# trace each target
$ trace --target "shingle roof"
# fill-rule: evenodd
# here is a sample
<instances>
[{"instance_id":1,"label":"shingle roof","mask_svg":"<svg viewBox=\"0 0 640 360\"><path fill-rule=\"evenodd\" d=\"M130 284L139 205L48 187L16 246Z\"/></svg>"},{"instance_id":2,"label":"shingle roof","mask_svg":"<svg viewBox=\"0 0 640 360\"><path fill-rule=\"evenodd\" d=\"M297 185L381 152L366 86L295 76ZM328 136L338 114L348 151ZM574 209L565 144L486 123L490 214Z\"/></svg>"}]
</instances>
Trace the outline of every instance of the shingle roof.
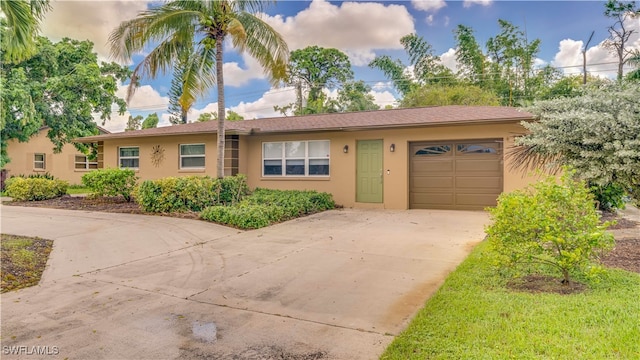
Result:
<instances>
[{"instance_id":1,"label":"shingle roof","mask_svg":"<svg viewBox=\"0 0 640 360\"><path fill-rule=\"evenodd\" d=\"M534 115L516 108L492 106L438 106L430 107L385 110L343 113L322 114L290 117L266 118L262 119L226 122L225 129L228 134L256 134L329 131L362 130L368 129L410 127L452 124L462 124L496 122L521 121L534 120ZM217 133L217 121L208 121L133 131L107 134L82 138L75 140L82 142L93 142L107 139L178 135L205 133Z\"/></svg>"}]
</instances>

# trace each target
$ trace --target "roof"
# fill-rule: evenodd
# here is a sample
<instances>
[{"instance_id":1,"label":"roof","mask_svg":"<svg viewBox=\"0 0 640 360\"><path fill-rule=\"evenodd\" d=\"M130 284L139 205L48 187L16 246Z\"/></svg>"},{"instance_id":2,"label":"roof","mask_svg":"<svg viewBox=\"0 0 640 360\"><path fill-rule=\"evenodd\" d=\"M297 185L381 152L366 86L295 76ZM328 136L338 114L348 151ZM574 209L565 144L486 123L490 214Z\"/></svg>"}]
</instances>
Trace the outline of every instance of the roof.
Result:
<instances>
[{"instance_id":1,"label":"roof","mask_svg":"<svg viewBox=\"0 0 640 360\"><path fill-rule=\"evenodd\" d=\"M230 134L250 135L324 131L344 131L367 130L379 128L392 128L491 123L498 122L510 122L529 121L534 119L534 115L511 107L487 106L459 106L444 106L398 109L343 113L322 114L290 117L269 118L239 121L226 121L225 126L225 133ZM217 133L217 121L207 121L141 130L107 134L80 138L75 141L82 142L92 142L120 138L132 138L194 134Z\"/></svg>"}]
</instances>

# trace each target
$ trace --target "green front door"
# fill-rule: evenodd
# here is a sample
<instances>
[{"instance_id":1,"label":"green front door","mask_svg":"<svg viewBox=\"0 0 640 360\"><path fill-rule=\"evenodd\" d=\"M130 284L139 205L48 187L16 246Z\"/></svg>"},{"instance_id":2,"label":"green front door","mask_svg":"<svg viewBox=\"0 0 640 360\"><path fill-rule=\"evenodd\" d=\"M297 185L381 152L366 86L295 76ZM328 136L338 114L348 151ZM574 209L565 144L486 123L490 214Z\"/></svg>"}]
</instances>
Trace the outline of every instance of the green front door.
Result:
<instances>
[{"instance_id":1,"label":"green front door","mask_svg":"<svg viewBox=\"0 0 640 360\"><path fill-rule=\"evenodd\" d=\"M357 142L357 159L356 178L357 182L356 191L356 201L368 203L382 203L383 199L383 142L382 140L363 140Z\"/></svg>"}]
</instances>

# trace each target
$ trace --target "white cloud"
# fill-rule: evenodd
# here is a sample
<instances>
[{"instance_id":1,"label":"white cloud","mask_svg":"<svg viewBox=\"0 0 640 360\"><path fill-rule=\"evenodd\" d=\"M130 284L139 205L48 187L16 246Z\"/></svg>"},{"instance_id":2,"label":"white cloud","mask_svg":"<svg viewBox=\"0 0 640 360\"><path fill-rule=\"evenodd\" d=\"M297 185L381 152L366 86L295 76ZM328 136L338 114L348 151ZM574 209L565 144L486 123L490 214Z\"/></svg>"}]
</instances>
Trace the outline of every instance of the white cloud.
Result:
<instances>
[{"instance_id":1,"label":"white cloud","mask_svg":"<svg viewBox=\"0 0 640 360\"><path fill-rule=\"evenodd\" d=\"M376 82L372 87L373 90L378 91L393 89L393 83L390 81L386 81L388 82Z\"/></svg>"},{"instance_id":2,"label":"white cloud","mask_svg":"<svg viewBox=\"0 0 640 360\"><path fill-rule=\"evenodd\" d=\"M431 14L427 16L425 21L426 21L427 24L431 26L434 24L434 16L435 15Z\"/></svg>"},{"instance_id":3,"label":"white cloud","mask_svg":"<svg viewBox=\"0 0 640 360\"><path fill-rule=\"evenodd\" d=\"M446 6L446 2L443 0L412 0L411 2L413 6L416 10L424 11L428 11L435 12L442 8Z\"/></svg>"},{"instance_id":4,"label":"white cloud","mask_svg":"<svg viewBox=\"0 0 640 360\"><path fill-rule=\"evenodd\" d=\"M127 110L124 115L119 115L116 108L111 115L111 119L106 121L103 126L101 120L95 120L99 125L112 132L119 132L124 131L129 117L131 115L131 111L149 113L157 112L160 118L159 127L171 125L168 119L168 113L164 116L167 110L169 98L161 95L149 85L143 85L138 88L127 107ZM115 95L124 99L126 96L128 86L120 84Z\"/></svg>"},{"instance_id":5,"label":"white cloud","mask_svg":"<svg viewBox=\"0 0 640 360\"><path fill-rule=\"evenodd\" d=\"M474 5L489 6L493 3L493 0L464 0L463 5L466 8L470 7Z\"/></svg>"},{"instance_id":6,"label":"white cloud","mask_svg":"<svg viewBox=\"0 0 640 360\"><path fill-rule=\"evenodd\" d=\"M456 59L456 50L452 48L449 49L449 50L441 55L440 56L441 63L445 66L453 71L454 73L457 72L458 67Z\"/></svg>"},{"instance_id":7,"label":"white cloud","mask_svg":"<svg viewBox=\"0 0 640 360\"><path fill-rule=\"evenodd\" d=\"M269 117L278 117L283 115L279 112L274 110L274 106L284 106L296 101L295 88L291 87L285 87L283 88L273 88L263 94L263 96L255 101L251 102L241 102L236 106L229 107L230 109L238 113L246 119L262 118Z\"/></svg>"},{"instance_id":8,"label":"white cloud","mask_svg":"<svg viewBox=\"0 0 640 360\"><path fill-rule=\"evenodd\" d=\"M376 91L372 91L368 93L372 95L373 95L375 103L380 106L381 110L382 109L389 105L395 106L396 102L397 101L395 97L391 92L387 91L381 91L383 92Z\"/></svg>"},{"instance_id":9,"label":"white cloud","mask_svg":"<svg viewBox=\"0 0 640 360\"><path fill-rule=\"evenodd\" d=\"M265 78L263 69L256 59L246 54L243 54L244 68L243 68L236 62L227 62L223 64L224 78L225 86L229 86L240 87L248 84L252 79L261 79Z\"/></svg>"},{"instance_id":10,"label":"white cloud","mask_svg":"<svg viewBox=\"0 0 640 360\"><path fill-rule=\"evenodd\" d=\"M80 40L91 40L94 44L94 49L98 54L101 60L109 59L108 36L121 22L135 17L141 11L147 9L147 1L133 0L113 0L109 1L95 0L85 0L83 1L52 1L52 10L47 13L42 24L42 34L57 42L65 37Z\"/></svg>"},{"instance_id":11,"label":"white cloud","mask_svg":"<svg viewBox=\"0 0 640 360\"><path fill-rule=\"evenodd\" d=\"M264 19L285 38L290 50L300 49L312 45L339 49L349 55L353 65L360 66L365 65L374 58L376 49L401 49L400 38L407 34L415 32L414 19L404 5L356 2L345 2L339 5L335 5L325 0L313 0L308 8L291 17L262 15Z\"/></svg>"}]
</instances>

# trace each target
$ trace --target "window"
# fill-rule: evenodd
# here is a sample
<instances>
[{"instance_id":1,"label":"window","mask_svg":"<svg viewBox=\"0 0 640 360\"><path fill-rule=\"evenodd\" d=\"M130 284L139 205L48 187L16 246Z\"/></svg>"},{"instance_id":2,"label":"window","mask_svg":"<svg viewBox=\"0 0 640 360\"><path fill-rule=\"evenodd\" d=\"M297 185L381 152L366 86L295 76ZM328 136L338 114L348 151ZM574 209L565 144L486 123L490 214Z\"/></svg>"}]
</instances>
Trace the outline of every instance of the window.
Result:
<instances>
[{"instance_id":1,"label":"window","mask_svg":"<svg viewBox=\"0 0 640 360\"><path fill-rule=\"evenodd\" d=\"M75 155L75 169L83 170L96 169L98 168L98 163L95 161L89 161L88 157L85 155Z\"/></svg>"},{"instance_id":2,"label":"window","mask_svg":"<svg viewBox=\"0 0 640 360\"><path fill-rule=\"evenodd\" d=\"M275 142L263 143L263 176L329 176L330 142L326 140L318 141L303 141Z\"/></svg>"},{"instance_id":3,"label":"window","mask_svg":"<svg viewBox=\"0 0 640 360\"><path fill-rule=\"evenodd\" d=\"M205 168L205 144L185 144L180 146L180 168Z\"/></svg>"},{"instance_id":4,"label":"window","mask_svg":"<svg viewBox=\"0 0 640 360\"><path fill-rule=\"evenodd\" d=\"M136 169L139 168L139 147L119 147L119 164L120 168L132 168Z\"/></svg>"},{"instance_id":5,"label":"window","mask_svg":"<svg viewBox=\"0 0 640 360\"><path fill-rule=\"evenodd\" d=\"M35 155L34 153L34 169L45 169L45 158L46 158L45 154L40 153L36 153Z\"/></svg>"},{"instance_id":6,"label":"window","mask_svg":"<svg viewBox=\"0 0 640 360\"><path fill-rule=\"evenodd\" d=\"M451 150L451 146L447 145L432 145L434 146L430 146L422 148L416 151L414 155L417 156L425 156L442 155L446 154Z\"/></svg>"},{"instance_id":7,"label":"window","mask_svg":"<svg viewBox=\"0 0 640 360\"><path fill-rule=\"evenodd\" d=\"M496 144L458 144L457 147L458 152L465 154L497 154Z\"/></svg>"}]
</instances>

